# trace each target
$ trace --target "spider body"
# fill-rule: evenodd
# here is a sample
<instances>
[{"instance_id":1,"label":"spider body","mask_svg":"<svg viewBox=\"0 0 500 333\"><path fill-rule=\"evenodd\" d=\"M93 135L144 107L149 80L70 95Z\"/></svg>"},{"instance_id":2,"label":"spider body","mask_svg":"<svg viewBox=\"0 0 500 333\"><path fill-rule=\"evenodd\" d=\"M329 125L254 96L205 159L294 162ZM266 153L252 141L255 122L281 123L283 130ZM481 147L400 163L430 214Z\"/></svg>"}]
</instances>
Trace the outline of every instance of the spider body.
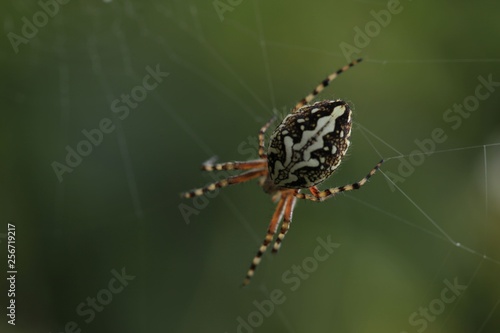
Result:
<instances>
[{"instance_id":1,"label":"spider body","mask_svg":"<svg viewBox=\"0 0 500 333\"><path fill-rule=\"evenodd\" d=\"M359 58L331 74L324 80L308 95L296 104L289 115L285 117L272 133L267 151L265 145L265 133L275 119L275 116L259 130L259 158L255 160L215 163L211 160L202 165L202 170L206 171L239 170L243 172L203 187L183 193L183 198L192 198L220 188L257 179L264 191L272 196L272 200L277 203L263 242L253 259L243 284L248 284L269 245L273 241L281 222L281 227L273 246L272 252L275 253L279 250L283 240L290 227L293 213L297 199L304 199L314 201L322 201L332 197L341 192L360 189L379 168L383 160L378 163L366 176L357 182L320 191L316 186L328 178L339 166L350 145L351 123L351 109L343 100L327 100L309 104L328 84L340 74L361 61ZM311 194L300 192L307 189Z\"/></svg>"},{"instance_id":2,"label":"spider body","mask_svg":"<svg viewBox=\"0 0 500 333\"><path fill-rule=\"evenodd\" d=\"M268 161L269 177L277 188L299 189L312 187L319 184L328 178L340 164L342 158L345 154L350 144L349 140L351 129L351 110L345 101L337 100L335 101L322 101L301 107L297 112L288 115L275 130L270 139L267 157Z\"/></svg>"}]
</instances>

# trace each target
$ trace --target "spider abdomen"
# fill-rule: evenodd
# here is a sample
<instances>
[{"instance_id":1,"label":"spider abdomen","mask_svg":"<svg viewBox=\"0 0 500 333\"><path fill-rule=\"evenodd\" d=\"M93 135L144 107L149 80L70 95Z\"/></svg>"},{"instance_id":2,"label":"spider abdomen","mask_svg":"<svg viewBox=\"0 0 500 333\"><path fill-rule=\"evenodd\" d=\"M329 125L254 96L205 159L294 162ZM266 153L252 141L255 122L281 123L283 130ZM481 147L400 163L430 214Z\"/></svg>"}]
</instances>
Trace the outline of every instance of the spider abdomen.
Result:
<instances>
[{"instance_id":1,"label":"spider abdomen","mask_svg":"<svg viewBox=\"0 0 500 333\"><path fill-rule=\"evenodd\" d=\"M348 149L351 129L351 108L343 101L338 100L334 101L322 101L309 105L305 105L295 112L287 116L272 134L268 150L268 160L269 176L277 188L306 188L317 185L328 178L340 164L342 158Z\"/></svg>"}]
</instances>

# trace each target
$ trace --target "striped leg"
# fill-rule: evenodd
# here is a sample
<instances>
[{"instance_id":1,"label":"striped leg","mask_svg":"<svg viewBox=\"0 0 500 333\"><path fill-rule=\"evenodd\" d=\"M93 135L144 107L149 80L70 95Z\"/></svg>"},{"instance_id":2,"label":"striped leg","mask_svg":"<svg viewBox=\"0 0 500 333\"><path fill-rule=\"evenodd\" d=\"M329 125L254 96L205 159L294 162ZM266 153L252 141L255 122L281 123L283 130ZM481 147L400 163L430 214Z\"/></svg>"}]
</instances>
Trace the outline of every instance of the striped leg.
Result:
<instances>
[{"instance_id":1,"label":"striped leg","mask_svg":"<svg viewBox=\"0 0 500 333\"><path fill-rule=\"evenodd\" d=\"M292 110L292 113L295 112L303 106L308 103L326 87L328 86L330 82L334 80L337 76L346 71L350 68L362 61L361 57L360 59L355 60L335 72L331 74L324 80L308 95L299 102L296 105Z\"/></svg>"},{"instance_id":2,"label":"striped leg","mask_svg":"<svg viewBox=\"0 0 500 333\"><path fill-rule=\"evenodd\" d=\"M274 244L272 252L277 253L281 246L281 244L284 238L290 227L291 222L292 220L292 216L296 202L296 197L292 195L288 195L287 201L285 205L285 209L283 221L279 235L278 235ZM294 192L295 193L299 191Z\"/></svg>"},{"instance_id":3,"label":"striped leg","mask_svg":"<svg viewBox=\"0 0 500 333\"><path fill-rule=\"evenodd\" d=\"M276 120L276 116L274 116L260 129L258 137L259 139L259 151L258 149L259 156L262 160L263 159L266 157L265 148L265 133L271 124Z\"/></svg>"},{"instance_id":4,"label":"striped leg","mask_svg":"<svg viewBox=\"0 0 500 333\"><path fill-rule=\"evenodd\" d=\"M213 191L219 188L225 187L229 185L241 183L248 181L255 178L261 177L267 175L267 169L258 169L256 170L248 171L239 175L233 176L223 180L216 182L210 184L202 188L195 189L181 194L181 197L186 198L191 198L202 195L207 192Z\"/></svg>"},{"instance_id":5,"label":"striped leg","mask_svg":"<svg viewBox=\"0 0 500 333\"><path fill-rule=\"evenodd\" d=\"M270 223L268 229L266 236L263 242L254 258L253 257L252 263L243 282L243 287L249 284L251 279L253 276L256 268L259 264L262 256L265 252L268 246L272 240L277 230L279 222L280 222L283 216L285 208L285 202L288 200L289 194L282 193L281 197L278 203Z\"/></svg>"},{"instance_id":6,"label":"striped leg","mask_svg":"<svg viewBox=\"0 0 500 333\"><path fill-rule=\"evenodd\" d=\"M336 194L341 192L355 190L361 188L369 179L379 169L381 165L384 161L382 159L368 174L368 175L359 181L355 183L348 185L333 188L329 189L313 194L308 194L298 193L294 196L300 199L305 199L315 201L323 201L335 195Z\"/></svg>"},{"instance_id":7,"label":"striped leg","mask_svg":"<svg viewBox=\"0 0 500 333\"><path fill-rule=\"evenodd\" d=\"M312 195L317 197L319 195L320 191L317 187L318 186L313 186L309 188L309 192L310 191Z\"/></svg>"},{"instance_id":8,"label":"striped leg","mask_svg":"<svg viewBox=\"0 0 500 333\"><path fill-rule=\"evenodd\" d=\"M256 160L246 161L242 162L238 161L233 162L217 163L213 164L210 160L204 163L201 168L204 171L211 171L234 170L240 170L259 169L263 169L267 168L267 161L263 159L258 159Z\"/></svg>"}]
</instances>

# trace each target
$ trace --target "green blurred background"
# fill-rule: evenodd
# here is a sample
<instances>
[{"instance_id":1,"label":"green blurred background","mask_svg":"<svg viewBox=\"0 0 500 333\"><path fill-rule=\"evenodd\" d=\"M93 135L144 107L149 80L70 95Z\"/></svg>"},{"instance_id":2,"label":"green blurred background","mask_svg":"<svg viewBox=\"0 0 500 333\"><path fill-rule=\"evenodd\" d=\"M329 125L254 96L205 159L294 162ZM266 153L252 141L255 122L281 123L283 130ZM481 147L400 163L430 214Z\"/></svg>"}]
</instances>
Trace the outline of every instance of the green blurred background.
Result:
<instances>
[{"instance_id":1,"label":"green blurred background","mask_svg":"<svg viewBox=\"0 0 500 333\"><path fill-rule=\"evenodd\" d=\"M417 148L414 141L429 138L434 128L442 128L448 139L435 147L443 151L427 157L396 189L378 172L366 187L320 204L298 201L291 229L278 256L266 255L247 289L239 286L262 239L275 206L254 181L223 190L206 201L181 200L178 193L213 181L199 170L200 163L216 155L222 161L255 158L257 129L275 112L282 116L327 75L348 62L339 45L346 43L355 46L355 26L363 30L377 12L387 9L386 1L233 1L221 20L212 1L69 1L15 52L7 33L21 34L23 16L31 20L42 7L34 1L4 2L0 5L5 37L1 41L1 216L0 223L1 271L7 271L6 235L8 222L17 225L17 326L10 326L2 310L1 332L64 332L68 322L75 322L80 332L238 332L238 317L259 327L239 328L239 332L498 332L500 325L500 145L500 91L493 91L455 131L442 119L445 111L475 93L479 75L500 82L499 3L492 1L402 1L397 14L359 50L366 61L339 77L320 98L343 98L354 107L353 145L339 172L322 186L339 186L361 179L381 156L389 160L381 168L387 177L398 172L402 158ZM59 183L51 164L65 161L66 145L75 148L84 137L81 131L95 129L103 118L111 118L116 128ZM142 83L149 66L170 74L122 120L110 110L113 101ZM314 255L318 237L328 238L341 246L306 277L294 291L281 275ZM122 271L136 277L110 300L105 298L113 270ZM89 322L76 311L80 304L97 295L108 302ZM284 302L274 306L272 314L258 315L255 303L265 304L274 289L282 291ZM446 286L444 279L468 287L448 305L439 300ZM1 309L8 305L6 278L0 280ZM413 313L430 306L438 313L429 319ZM189 218L180 213L189 209Z\"/></svg>"}]
</instances>

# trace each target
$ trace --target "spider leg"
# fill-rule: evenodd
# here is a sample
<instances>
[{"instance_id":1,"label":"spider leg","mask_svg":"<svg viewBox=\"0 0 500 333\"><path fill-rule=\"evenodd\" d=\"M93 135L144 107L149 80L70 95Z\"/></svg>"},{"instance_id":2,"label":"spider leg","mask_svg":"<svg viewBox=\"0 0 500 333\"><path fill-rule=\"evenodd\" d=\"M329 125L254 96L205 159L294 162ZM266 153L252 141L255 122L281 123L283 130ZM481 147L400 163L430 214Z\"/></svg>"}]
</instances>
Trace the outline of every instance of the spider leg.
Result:
<instances>
[{"instance_id":1,"label":"spider leg","mask_svg":"<svg viewBox=\"0 0 500 333\"><path fill-rule=\"evenodd\" d=\"M265 149L265 133L271 124L276 120L276 116L273 116L259 131L258 140L259 138L259 149L258 151L260 159L248 161L239 161L219 163L214 163L215 157L202 164L201 170L206 171L238 170L246 170L260 168L267 168L267 163Z\"/></svg>"},{"instance_id":2,"label":"spider leg","mask_svg":"<svg viewBox=\"0 0 500 333\"><path fill-rule=\"evenodd\" d=\"M259 142L259 151L258 149L259 156L262 160L263 159L266 157L265 148L265 139L264 135L267 130L272 123L276 120L276 116L273 116L259 131L259 136L258 134Z\"/></svg>"},{"instance_id":3,"label":"spider leg","mask_svg":"<svg viewBox=\"0 0 500 333\"><path fill-rule=\"evenodd\" d=\"M203 164L201 168L204 171L211 171L234 170L241 170L258 169L267 168L267 161L263 159L256 159L258 160L245 161L241 162L241 161L228 162L222 163L211 163L210 161Z\"/></svg>"},{"instance_id":4,"label":"spider leg","mask_svg":"<svg viewBox=\"0 0 500 333\"><path fill-rule=\"evenodd\" d=\"M249 285L250 280L253 276L256 268L259 264L262 256L265 252L268 246L272 240L277 230L278 225L282 218L285 210L285 204L288 200L289 196L289 193L282 193L268 228L267 233L264 240L257 253L253 259L251 265L243 282L243 286Z\"/></svg>"},{"instance_id":5,"label":"spider leg","mask_svg":"<svg viewBox=\"0 0 500 333\"><path fill-rule=\"evenodd\" d=\"M295 191L287 197L287 201L285 205L284 217L280 232L277 237L272 250L273 253L277 253L281 246L281 244L285 236L289 229L291 224L293 211L296 203L297 198L292 195L299 192Z\"/></svg>"},{"instance_id":6,"label":"spider leg","mask_svg":"<svg viewBox=\"0 0 500 333\"><path fill-rule=\"evenodd\" d=\"M331 74L325 79L308 95L296 104L294 108L292 109L292 113L295 112L303 106L308 103L326 87L328 86L330 82L334 80L337 76L346 71L350 68L362 61L361 57L360 59L355 60L335 72Z\"/></svg>"},{"instance_id":7,"label":"spider leg","mask_svg":"<svg viewBox=\"0 0 500 333\"><path fill-rule=\"evenodd\" d=\"M190 191L182 193L181 197L187 198L191 198L202 195L207 192L213 191L219 188L225 187L231 185L245 182L255 178L261 177L267 175L267 169L256 169L258 170L253 170L242 173L243 174L233 176L210 184L202 188L194 189Z\"/></svg>"},{"instance_id":8,"label":"spider leg","mask_svg":"<svg viewBox=\"0 0 500 333\"><path fill-rule=\"evenodd\" d=\"M313 186L309 188L309 190L313 196L318 197L318 196L320 192L320 190L316 187L318 186Z\"/></svg>"},{"instance_id":9,"label":"spider leg","mask_svg":"<svg viewBox=\"0 0 500 333\"><path fill-rule=\"evenodd\" d=\"M323 201L331 197L340 192L355 190L361 188L369 179L379 169L381 165L384 161L382 159L368 174L368 175L359 181L355 183L339 187L337 187L321 191L315 194L308 194L298 193L294 194L297 198L301 199L305 199L315 201Z\"/></svg>"}]
</instances>

